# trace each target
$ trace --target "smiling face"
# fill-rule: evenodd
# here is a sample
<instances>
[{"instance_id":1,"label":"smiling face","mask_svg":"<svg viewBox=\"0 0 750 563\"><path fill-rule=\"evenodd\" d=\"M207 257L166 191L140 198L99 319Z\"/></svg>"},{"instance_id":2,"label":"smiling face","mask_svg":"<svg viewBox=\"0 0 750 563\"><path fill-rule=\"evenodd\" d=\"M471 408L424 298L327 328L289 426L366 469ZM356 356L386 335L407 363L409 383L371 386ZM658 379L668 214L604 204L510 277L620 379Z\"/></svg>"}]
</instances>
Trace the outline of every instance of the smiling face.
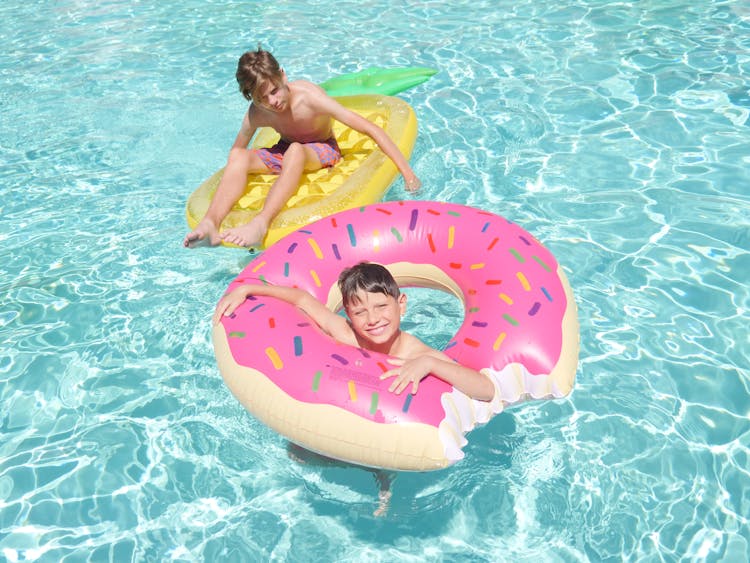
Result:
<instances>
[{"instance_id":1,"label":"smiling face","mask_svg":"<svg viewBox=\"0 0 750 563\"><path fill-rule=\"evenodd\" d=\"M400 292L399 286L387 268L380 264L365 262L361 262L342 271L338 280L338 285L341 292L344 309L360 346L367 349L390 354L396 347L401 336L400 323L401 315L405 312L406 296Z\"/></svg>"},{"instance_id":2,"label":"smiling face","mask_svg":"<svg viewBox=\"0 0 750 563\"><path fill-rule=\"evenodd\" d=\"M358 290L350 299L345 309L353 330L361 347L371 350L389 353L400 335L400 320L405 311L406 303L406 294L400 294L397 298L383 293Z\"/></svg>"}]
</instances>

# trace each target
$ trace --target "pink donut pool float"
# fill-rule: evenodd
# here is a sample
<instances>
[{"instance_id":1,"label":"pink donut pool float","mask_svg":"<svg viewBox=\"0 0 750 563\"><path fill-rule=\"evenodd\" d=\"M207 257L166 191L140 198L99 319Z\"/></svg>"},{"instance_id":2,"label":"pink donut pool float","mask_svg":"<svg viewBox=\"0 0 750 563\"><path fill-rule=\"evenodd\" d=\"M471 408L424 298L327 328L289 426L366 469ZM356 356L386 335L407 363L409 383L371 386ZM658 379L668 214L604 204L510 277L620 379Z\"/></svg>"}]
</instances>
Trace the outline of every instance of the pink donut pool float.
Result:
<instances>
[{"instance_id":1,"label":"pink donut pool float","mask_svg":"<svg viewBox=\"0 0 750 563\"><path fill-rule=\"evenodd\" d=\"M250 297L229 317L224 317L212 332L217 362L227 386L252 415L297 445L334 458L371 467L416 471L440 469L462 459L466 433L510 405L530 399L561 399L573 389L578 359L579 335L576 305L568 281L553 255L525 230L500 216L463 205L422 201L377 203L333 214L286 236L253 260L227 288L250 282L301 287L334 310L341 309L341 296L336 283L342 269L364 260L384 264L402 287L432 287L456 295L464 304L464 321L444 351L454 360L484 373L495 384L495 397L490 401L475 401L434 376L425 377L415 395L389 393L390 380L381 381L378 376L389 368L387 356L334 342L296 307L269 297Z\"/></svg>"}]
</instances>

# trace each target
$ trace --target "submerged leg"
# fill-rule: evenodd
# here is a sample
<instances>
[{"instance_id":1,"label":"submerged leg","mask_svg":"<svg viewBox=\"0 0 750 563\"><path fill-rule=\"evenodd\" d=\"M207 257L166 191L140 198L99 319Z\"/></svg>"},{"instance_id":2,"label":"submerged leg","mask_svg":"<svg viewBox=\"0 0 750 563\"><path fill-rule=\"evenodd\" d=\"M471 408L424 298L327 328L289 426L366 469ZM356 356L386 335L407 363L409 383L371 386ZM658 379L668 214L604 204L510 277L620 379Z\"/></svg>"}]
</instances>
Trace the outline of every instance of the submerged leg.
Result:
<instances>
[{"instance_id":1,"label":"submerged leg","mask_svg":"<svg viewBox=\"0 0 750 563\"><path fill-rule=\"evenodd\" d=\"M374 511L373 515L377 517L382 517L386 515L389 508L389 505L392 494L391 485L393 481L393 477L391 473L381 470L374 470L374 477L379 486L378 497L378 508Z\"/></svg>"}]
</instances>

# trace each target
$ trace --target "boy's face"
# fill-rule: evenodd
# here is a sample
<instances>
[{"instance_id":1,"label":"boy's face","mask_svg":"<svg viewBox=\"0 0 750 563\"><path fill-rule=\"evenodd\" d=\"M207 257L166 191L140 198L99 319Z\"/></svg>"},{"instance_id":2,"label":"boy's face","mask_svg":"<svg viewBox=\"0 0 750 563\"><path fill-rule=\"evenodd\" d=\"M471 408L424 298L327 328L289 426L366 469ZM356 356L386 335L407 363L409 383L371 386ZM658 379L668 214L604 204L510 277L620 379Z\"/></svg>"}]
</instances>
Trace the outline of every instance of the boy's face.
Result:
<instances>
[{"instance_id":1,"label":"boy's face","mask_svg":"<svg viewBox=\"0 0 750 563\"><path fill-rule=\"evenodd\" d=\"M382 293L372 293L361 290L351 299L345 310L350 320L352 328L359 338L371 346L362 346L368 348L376 348L392 341L400 332L400 317L405 312L406 302L406 294L400 294L398 299Z\"/></svg>"},{"instance_id":2,"label":"boy's face","mask_svg":"<svg viewBox=\"0 0 750 563\"><path fill-rule=\"evenodd\" d=\"M285 74L282 71L282 80L277 83L270 81L265 81L258 91L253 101L259 105L273 112L278 113L282 112L287 108L289 100L289 88L288 88Z\"/></svg>"}]
</instances>

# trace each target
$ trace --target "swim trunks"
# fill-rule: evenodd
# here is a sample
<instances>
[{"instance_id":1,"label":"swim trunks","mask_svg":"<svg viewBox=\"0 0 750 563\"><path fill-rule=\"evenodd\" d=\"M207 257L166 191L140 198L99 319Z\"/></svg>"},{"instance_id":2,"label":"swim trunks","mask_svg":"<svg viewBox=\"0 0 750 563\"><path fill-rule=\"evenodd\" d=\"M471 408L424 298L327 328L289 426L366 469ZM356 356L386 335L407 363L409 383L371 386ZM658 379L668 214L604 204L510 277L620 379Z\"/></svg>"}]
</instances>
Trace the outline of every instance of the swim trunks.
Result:
<instances>
[{"instance_id":1,"label":"swim trunks","mask_svg":"<svg viewBox=\"0 0 750 563\"><path fill-rule=\"evenodd\" d=\"M317 155L323 168L332 167L342 158L341 151L334 136L324 141L320 142L304 143L304 145L311 147ZM262 161L273 173L277 174L281 173L283 157L290 144L288 141L281 140L273 146L269 148L254 149L257 155Z\"/></svg>"}]
</instances>

